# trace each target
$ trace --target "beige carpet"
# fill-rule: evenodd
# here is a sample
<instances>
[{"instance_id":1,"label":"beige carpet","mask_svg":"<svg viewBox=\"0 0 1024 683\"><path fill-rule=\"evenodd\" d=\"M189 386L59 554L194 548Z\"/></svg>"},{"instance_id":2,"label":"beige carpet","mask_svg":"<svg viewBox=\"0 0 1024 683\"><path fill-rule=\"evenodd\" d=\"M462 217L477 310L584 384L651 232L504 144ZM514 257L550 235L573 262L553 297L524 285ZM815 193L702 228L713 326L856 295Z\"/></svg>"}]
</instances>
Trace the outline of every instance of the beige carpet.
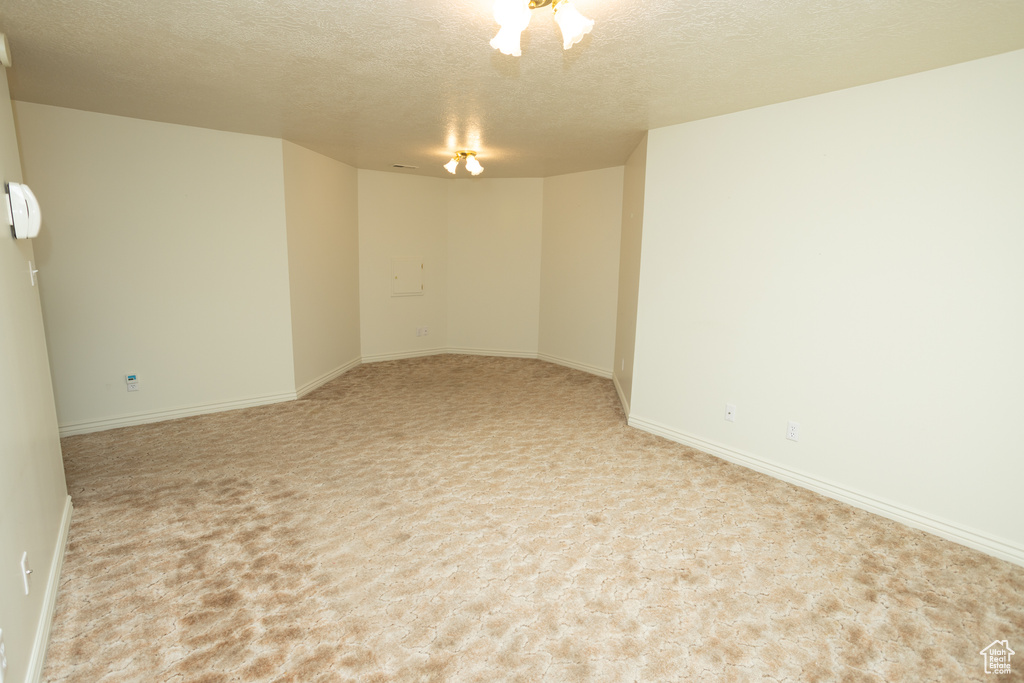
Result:
<instances>
[{"instance_id":1,"label":"beige carpet","mask_svg":"<svg viewBox=\"0 0 1024 683\"><path fill-rule=\"evenodd\" d=\"M1024 569L627 427L610 381L539 361L454 356L362 365L300 401L67 438L63 442L69 487L75 509L44 681L994 681L1021 680L1024 669ZM985 676L980 650L997 638L1019 651L1011 676Z\"/></svg>"}]
</instances>

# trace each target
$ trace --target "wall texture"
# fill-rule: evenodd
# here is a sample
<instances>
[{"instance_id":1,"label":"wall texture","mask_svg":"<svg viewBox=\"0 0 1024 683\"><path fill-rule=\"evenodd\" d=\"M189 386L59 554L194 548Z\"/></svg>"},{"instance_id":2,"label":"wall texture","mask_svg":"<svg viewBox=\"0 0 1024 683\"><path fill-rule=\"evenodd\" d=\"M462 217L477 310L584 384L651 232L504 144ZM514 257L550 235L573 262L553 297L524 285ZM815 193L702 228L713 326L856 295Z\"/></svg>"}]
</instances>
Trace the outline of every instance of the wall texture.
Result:
<instances>
[{"instance_id":1,"label":"wall texture","mask_svg":"<svg viewBox=\"0 0 1024 683\"><path fill-rule=\"evenodd\" d=\"M35 248L45 278L41 293L60 425L64 434L291 398L294 388L281 140L146 121L19 102L14 106L26 175L46 209L46 229ZM127 393L124 374L138 373L142 391Z\"/></svg>"},{"instance_id":2,"label":"wall texture","mask_svg":"<svg viewBox=\"0 0 1024 683\"><path fill-rule=\"evenodd\" d=\"M354 168L286 141L283 145L284 185L287 230L289 288L295 383L300 395L333 378L360 361L359 316L357 175Z\"/></svg>"},{"instance_id":3,"label":"wall texture","mask_svg":"<svg viewBox=\"0 0 1024 683\"><path fill-rule=\"evenodd\" d=\"M641 260L641 250L644 214L645 178L647 158L647 135L630 155L624 169L617 308L613 377L625 411L629 413L634 363L636 322Z\"/></svg>"},{"instance_id":4,"label":"wall texture","mask_svg":"<svg viewBox=\"0 0 1024 683\"><path fill-rule=\"evenodd\" d=\"M448 334L447 347L459 352L536 357L538 347L543 179L488 179L448 180Z\"/></svg>"},{"instance_id":5,"label":"wall texture","mask_svg":"<svg viewBox=\"0 0 1024 683\"><path fill-rule=\"evenodd\" d=\"M8 681L36 680L41 672L71 511L64 475L38 289L30 281L28 263L36 260L32 241L12 239L4 209L0 220L0 569L0 624L6 649ZM6 71L0 66L0 178L6 182L21 182L22 176ZM30 595L25 596L20 567L22 556L26 551L32 571ZM49 205L42 202L44 218ZM44 222L41 235L50 229Z\"/></svg>"},{"instance_id":6,"label":"wall texture","mask_svg":"<svg viewBox=\"0 0 1024 683\"><path fill-rule=\"evenodd\" d=\"M623 183L623 167L544 178L543 236L541 264L540 357L611 378L614 357Z\"/></svg>"},{"instance_id":7,"label":"wall texture","mask_svg":"<svg viewBox=\"0 0 1024 683\"><path fill-rule=\"evenodd\" d=\"M649 141L631 423L776 474L1024 564L1024 499L1018 491L1024 477L1019 416L1024 413L1024 229L1024 52L1016 52L894 80L649 132ZM800 422L800 442L784 439L789 420ZM722 419L727 401L737 405L736 423Z\"/></svg>"}]
</instances>

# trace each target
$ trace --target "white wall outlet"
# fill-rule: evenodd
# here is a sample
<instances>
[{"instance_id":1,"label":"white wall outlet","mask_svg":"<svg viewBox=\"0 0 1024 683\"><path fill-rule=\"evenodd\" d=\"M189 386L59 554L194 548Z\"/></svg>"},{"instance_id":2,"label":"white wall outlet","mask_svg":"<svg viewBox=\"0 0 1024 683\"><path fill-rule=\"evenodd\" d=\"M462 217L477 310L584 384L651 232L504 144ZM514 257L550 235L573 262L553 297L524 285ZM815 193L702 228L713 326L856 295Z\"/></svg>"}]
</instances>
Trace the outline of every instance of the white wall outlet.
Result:
<instances>
[{"instance_id":1,"label":"white wall outlet","mask_svg":"<svg viewBox=\"0 0 1024 683\"><path fill-rule=\"evenodd\" d=\"M416 336L420 337L429 335L429 331L428 327L418 327L417 330Z\"/></svg>"},{"instance_id":2,"label":"white wall outlet","mask_svg":"<svg viewBox=\"0 0 1024 683\"><path fill-rule=\"evenodd\" d=\"M0 628L0 683L4 682L7 666L5 647L3 640L3 632Z\"/></svg>"},{"instance_id":3,"label":"white wall outlet","mask_svg":"<svg viewBox=\"0 0 1024 683\"><path fill-rule=\"evenodd\" d=\"M137 374L126 374L125 379L126 383L128 392L140 391L140 383L139 378Z\"/></svg>"},{"instance_id":4,"label":"white wall outlet","mask_svg":"<svg viewBox=\"0 0 1024 683\"><path fill-rule=\"evenodd\" d=\"M725 415L725 420L727 421L734 422L736 418L736 406L733 404L726 404Z\"/></svg>"},{"instance_id":5,"label":"white wall outlet","mask_svg":"<svg viewBox=\"0 0 1024 683\"><path fill-rule=\"evenodd\" d=\"M25 594L26 596L30 594L30 579L32 572L28 562L27 551L24 551L21 561L21 567Z\"/></svg>"},{"instance_id":6,"label":"white wall outlet","mask_svg":"<svg viewBox=\"0 0 1024 683\"><path fill-rule=\"evenodd\" d=\"M787 439L795 441L799 441L800 423L793 421L789 421L787 426L786 437Z\"/></svg>"}]
</instances>

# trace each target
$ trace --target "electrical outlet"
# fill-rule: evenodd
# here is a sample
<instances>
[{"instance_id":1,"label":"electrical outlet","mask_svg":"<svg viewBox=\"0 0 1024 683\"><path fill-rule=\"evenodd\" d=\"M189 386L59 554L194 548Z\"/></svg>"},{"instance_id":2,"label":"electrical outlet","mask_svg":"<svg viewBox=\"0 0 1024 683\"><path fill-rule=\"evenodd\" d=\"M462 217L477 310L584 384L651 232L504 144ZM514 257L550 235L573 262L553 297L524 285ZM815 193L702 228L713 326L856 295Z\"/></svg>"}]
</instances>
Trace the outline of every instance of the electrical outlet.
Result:
<instances>
[{"instance_id":1,"label":"electrical outlet","mask_svg":"<svg viewBox=\"0 0 1024 683\"><path fill-rule=\"evenodd\" d=\"M420 337L429 335L429 331L428 327L418 327L417 330L416 336Z\"/></svg>"},{"instance_id":2,"label":"electrical outlet","mask_svg":"<svg viewBox=\"0 0 1024 683\"><path fill-rule=\"evenodd\" d=\"M725 417L726 421L734 422L736 417L736 406L733 404L726 404Z\"/></svg>"},{"instance_id":3,"label":"electrical outlet","mask_svg":"<svg viewBox=\"0 0 1024 683\"><path fill-rule=\"evenodd\" d=\"M794 421L789 421L787 426L786 437L787 439L795 441L799 441L800 424Z\"/></svg>"},{"instance_id":4,"label":"electrical outlet","mask_svg":"<svg viewBox=\"0 0 1024 683\"><path fill-rule=\"evenodd\" d=\"M128 392L134 392L140 390L140 384L139 380L138 375L134 374L126 374L125 379L126 383Z\"/></svg>"}]
</instances>

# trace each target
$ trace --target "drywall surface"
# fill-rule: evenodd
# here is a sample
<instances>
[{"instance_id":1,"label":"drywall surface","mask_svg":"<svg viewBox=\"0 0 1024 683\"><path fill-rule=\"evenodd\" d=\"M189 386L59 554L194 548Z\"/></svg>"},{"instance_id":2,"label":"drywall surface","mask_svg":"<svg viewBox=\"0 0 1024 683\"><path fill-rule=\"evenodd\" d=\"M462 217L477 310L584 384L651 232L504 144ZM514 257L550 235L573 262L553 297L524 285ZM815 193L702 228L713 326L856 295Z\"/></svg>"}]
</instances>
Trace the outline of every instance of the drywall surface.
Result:
<instances>
[{"instance_id":1,"label":"drywall surface","mask_svg":"<svg viewBox=\"0 0 1024 683\"><path fill-rule=\"evenodd\" d=\"M644 214L643 210L647 156L647 135L629 157L624 168L621 231L619 258L618 287L613 376L624 407L628 412L632 386L634 360L637 307L639 292L640 262Z\"/></svg>"},{"instance_id":2,"label":"drywall surface","mask_svg":"<svg viewBox=\"0 0 1024 683\"><path fill-rule=\"evenodd\" d=\"M1024 562L1024 498L1019 494L1024 475L1020 425L1024 404L1024 134L1024 50L925 73L726 116L650 131L631 421L764 464L934 522ZM799 443L784 438L789 420L801 423ZM722 419L727 401L738 406L735 424Z\"/></svg>"},{"instance_id":3,"label":"drywall surface","mask_svg":"<svg viewBox=\"0 0 1024 683\"><path fill-rule=\"evenodd\" d=\"M544 179L492 179L443 180L359 170L360 319L363 360L371 361L442 352L473 353L537 357L610 377L614 344L623 171L621 167ZM423 257L423 295L391 296L392 257ZM416 334L427 327L427 336Z\"/></svg>"},{"instance_id":4,"label":"drywall surface","mask_svg":"<svg viewBox=\"0 0 1024 683\"><path fill-rule=\"evenodd\" d=\"M294 397L294 384L281 140L15 102L15 111L26 176L45 208L45 230L35 246L44 278L41 294L55 388L58 418L63 431L84 431ZM126 392L125 373L138 373L142 391Z\"/></svg>"},{"instance_id":5,"label":"drywall surface","mask_svg":"<svg viewBox=\"0 0 1024 683\"><path fill-rule=\"evenodd\" d=\"M8 666L5 680L23 682L31 672L34 656L37 676L46 641L36 636L50 619L48 586L56 587L54 560L62 555L61 529L67 496L38 290L30 281L29 262L35 260L32 241L12 239L4 211L0 220L0 568L0 627L3 631ZM0 67L0 175L5 182L21 182L22 174L5 68ZM30 594L26 597L19 567L23 552L27 552L32 573ZM43 201L43 217L49 205ZM50 229L46 222L41 231Z\"/></svg>"},{"instance_id":6,"label":"drywall surface","mask_svg":"<svg viewBox=\"0 0 1024 683\"><path fill-rule=\"evenodd\" d=\"M544 183L539 349L540 357L610 377L614 357L624 168L616 167L605 169L545 178Z\"/></svg>"},{"instance_id":7,"label":"drywall surface","mask_svg":"<svg viewBox=\"0 0 1024 683\"><path fill-rule=\"evenodd\" d=\"M447 342L447 180L374 171L358 170L359 276L361 353L364 360L374 361L443 351ZM392 296L393 258L423 258L422 294L413 296ZM419 328L427 328L429 334L417 336Z\"/></svg>"},{"instance_id":8,"label":"drywall surface","mask_svg":"<svg viewBox=\"0 0 1024 683\"><path fill-rule=\"evenodd\" d=\"M543 184L541 179L480 179L448 180L448 256L448 347L456 351L536 357L538 341Z\"/></svg>"},{"instance_id":9,"label":"drywall surface","mask_svg":"<svg viewBox=\"0 0 1024 683\"><path fill-rule=\"evenodd\" d=\"M286 141L283 145L284 185L287 228L289 286L295 381L298 391L317 384L360 360L359 331L357 174L356 169Z\"/></svg>"}]
</instances>

